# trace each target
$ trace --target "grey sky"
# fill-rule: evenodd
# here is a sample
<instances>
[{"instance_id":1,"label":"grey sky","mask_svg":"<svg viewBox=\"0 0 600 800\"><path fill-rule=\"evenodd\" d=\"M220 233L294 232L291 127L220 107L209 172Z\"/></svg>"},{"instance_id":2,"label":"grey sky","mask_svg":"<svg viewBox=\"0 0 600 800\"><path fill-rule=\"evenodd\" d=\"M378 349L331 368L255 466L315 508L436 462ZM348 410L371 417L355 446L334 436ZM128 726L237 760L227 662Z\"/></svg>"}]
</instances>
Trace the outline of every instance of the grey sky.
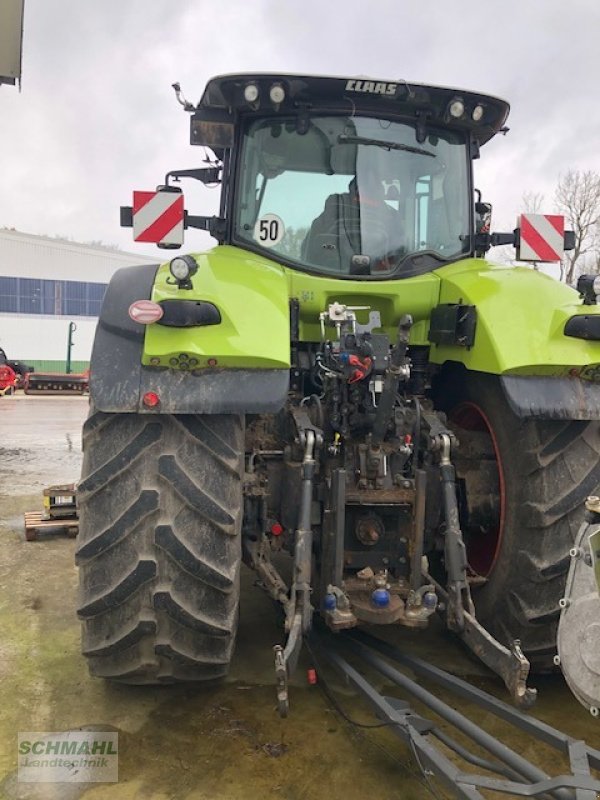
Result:
<instances>
[{"instance_id":1,"label":"grey sky","mask_svg":"<svg viewBox=\"0 0 600 800\"><path fill-rule=\"evenodd\" d=\"M523 191L545 192L549 211L558 174L572 168L600 170L600 4L599 0L480 0L371 0L369 4L352 0L268 0L207 2L203 0L26 0L22 93L9 86L0 87L0 225L28 232L115 243L128 250L149 253L158 251L133 244L130 231L118 227L118 206L130 203L132 189L152 189L169 169L197 166L203 152L188 145L188 117L176 103L170 84L178 80L188 98L196 103L208 78L217 73L258 70L371 76L476 89L503 97L511 103L510 133L486 145L476 169L477 183L495 207L495 229L513 227ZM191 213L213 213L215 193L187 183L185 204ZM199 248L206 242L200 233L188 232L187 249Z\"/></svg>"}]
</instances>

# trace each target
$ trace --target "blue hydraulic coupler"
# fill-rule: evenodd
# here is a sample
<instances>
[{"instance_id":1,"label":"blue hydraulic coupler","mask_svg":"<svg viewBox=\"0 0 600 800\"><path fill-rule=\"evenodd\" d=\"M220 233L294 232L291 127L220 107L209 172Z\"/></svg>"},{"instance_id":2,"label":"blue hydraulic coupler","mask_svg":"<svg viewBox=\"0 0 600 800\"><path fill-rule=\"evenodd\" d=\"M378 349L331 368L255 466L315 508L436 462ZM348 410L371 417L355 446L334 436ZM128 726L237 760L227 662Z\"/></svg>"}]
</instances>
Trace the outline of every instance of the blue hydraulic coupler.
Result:
<instances>
[{"instance_id":1,"label":"blue hydraulic coupler","mask_svg":"<svg viewBox=\"0 0 600 800\"><path fill-rule=\"evenodd\" d=\"M378 607L383 608L388 606L390 602L390 595L387 589L382 588L378 588L373 591L371 596L371 600L374 605Z\"/></svg>"},{"instance_id":2,"label":"blue hydraulic coupler","mask_svg":"<svg viewBox=\"0 0 600 800\"><path fill-rule=\"evenodd\" d=\"M337 606L337 599L334 593L328 593L324 595L323 605L325 610L330 611L335 610Z\"/></svg>"}]
</instances>

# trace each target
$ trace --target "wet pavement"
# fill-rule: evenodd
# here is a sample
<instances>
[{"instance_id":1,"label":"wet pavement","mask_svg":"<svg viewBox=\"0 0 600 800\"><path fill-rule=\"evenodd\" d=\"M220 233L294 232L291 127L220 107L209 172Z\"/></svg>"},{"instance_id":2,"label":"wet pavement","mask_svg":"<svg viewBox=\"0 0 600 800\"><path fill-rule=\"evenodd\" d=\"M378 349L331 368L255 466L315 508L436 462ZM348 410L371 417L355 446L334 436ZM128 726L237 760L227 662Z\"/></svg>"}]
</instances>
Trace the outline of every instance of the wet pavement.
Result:
<instances>
[{"instance_id":1,"label":"wet pavement","mask_svg":"<svg viewBox=\"0 0 600 800\"><path fill-rule=\"evenodd\" d=\"M352 727L339 716L317 687L308 687L304 678L309 662L305 657L294 679L291 717L281 721L275 713L271 647L282 640L273 604L253 584L253 575L244 569L239 636L233 668L227 681L215 686L145 687L118 686L90 678L79 650L79 627L75 613L77 585L73 540L57 536L33 543L24 541L23 511L41 509L41 489L48 484L77 481L81 458L81 425L88 411L86 398L0 397L0 711L0 800L105 800L231 800L273 798L284 800L315 800L319 798L432 798L410 751L387 730ZM119 782L115 784L24 784L15 779L18 731L61 731L85 726L119 731ZM503 685L462 650L455 640L437 628L424 633L386 630L387 638L503 697ZM540 695L534 715L600 748L600 726L574 701L559 675L535 678ZM507 738L503 726L495 724L489 730L552 773L564 768L550 752L521 734ZM332 676L331 683L341 705L352 717L363 722L375 721L360 701ZM479 723L488 721L486 712L474 710L472 715ZM438 797L447 796L436 786Z\"/></svg>"}]
</instances>

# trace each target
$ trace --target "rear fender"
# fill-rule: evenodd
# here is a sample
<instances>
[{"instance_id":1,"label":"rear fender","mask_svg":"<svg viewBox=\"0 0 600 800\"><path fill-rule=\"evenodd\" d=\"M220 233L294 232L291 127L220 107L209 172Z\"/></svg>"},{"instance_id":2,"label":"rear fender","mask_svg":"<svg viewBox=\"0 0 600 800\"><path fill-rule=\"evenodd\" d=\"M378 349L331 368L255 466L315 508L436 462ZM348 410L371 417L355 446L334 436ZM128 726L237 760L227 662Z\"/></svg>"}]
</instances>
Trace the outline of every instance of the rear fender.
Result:
<instances>
[{"instance_id":1,"label":"rear fender","mask_svg":"<svg viewBox=\"0 0 600 800\"><path fill-rule=\"evenodd\" d=\"M226 369L206 368L192 372L144 365L146 326L133 321L127 311L134 301L153 298L159 265L144 265L120 269L114 275L106 292L95 336L90 369L90 393L93 407L104 412L171 413L267 413L277 411L285 402L289 380L289 367L282 363L279 368L264 368L249 365ZM143 397L149 391L159 394L160 404L151 410L143 405ZM179 334L178 330L166 329L162 335Z\"/></svg>"},{"instance_id":2,"label":"rear fender","mask_svg":"<svg viewBox=\"0 0 600 800\"><path fill-rule=\"evenodd\" d=\"M469 259L436 271L441 280L439 306L455 305L474 308L476 316L474 335L465 347L458 342L431 344L430 357L432 362L441 365L462 365L470 370L497 375L512 410L521 417L565 418L587 420L600 418L600 342L564 334L567 323L576 316L594 317L600 314L600 306L583 305L576 291L548 276L528 268L497 266L483 260Z\"/></svg>"}]
</instances>

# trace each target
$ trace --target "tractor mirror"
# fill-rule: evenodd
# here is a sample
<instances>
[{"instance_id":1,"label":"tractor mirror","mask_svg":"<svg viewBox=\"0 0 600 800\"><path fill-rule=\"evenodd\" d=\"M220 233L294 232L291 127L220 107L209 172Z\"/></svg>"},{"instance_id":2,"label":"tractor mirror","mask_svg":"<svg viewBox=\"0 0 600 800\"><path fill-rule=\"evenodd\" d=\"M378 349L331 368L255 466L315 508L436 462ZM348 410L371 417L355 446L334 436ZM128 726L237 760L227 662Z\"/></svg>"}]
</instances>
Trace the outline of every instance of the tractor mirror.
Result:
<instances>
[{"instance_id":1,"label":"tractor mirror","mask_svg":"<svg viewBox=\"0 0 600 800\"><path fill-rule=\"evenodd\" d=\"M224 109L198 109L191 118L190 144L204 146L219 150L233 147L234 135L234 123L233 116Z\"/></svg>"},{"instance_id":2,"label":"tractor mirror","mask_svg":"<svg viewBox=\"0 0 600 800\"><path fill-rule=\"evenodd\" d=\"M492 205L489 203L479 201L475 203L476 221L476 233L481 233L485 234L490 232L491 228L492 210Z\"/></svg>"}]
</instances>

